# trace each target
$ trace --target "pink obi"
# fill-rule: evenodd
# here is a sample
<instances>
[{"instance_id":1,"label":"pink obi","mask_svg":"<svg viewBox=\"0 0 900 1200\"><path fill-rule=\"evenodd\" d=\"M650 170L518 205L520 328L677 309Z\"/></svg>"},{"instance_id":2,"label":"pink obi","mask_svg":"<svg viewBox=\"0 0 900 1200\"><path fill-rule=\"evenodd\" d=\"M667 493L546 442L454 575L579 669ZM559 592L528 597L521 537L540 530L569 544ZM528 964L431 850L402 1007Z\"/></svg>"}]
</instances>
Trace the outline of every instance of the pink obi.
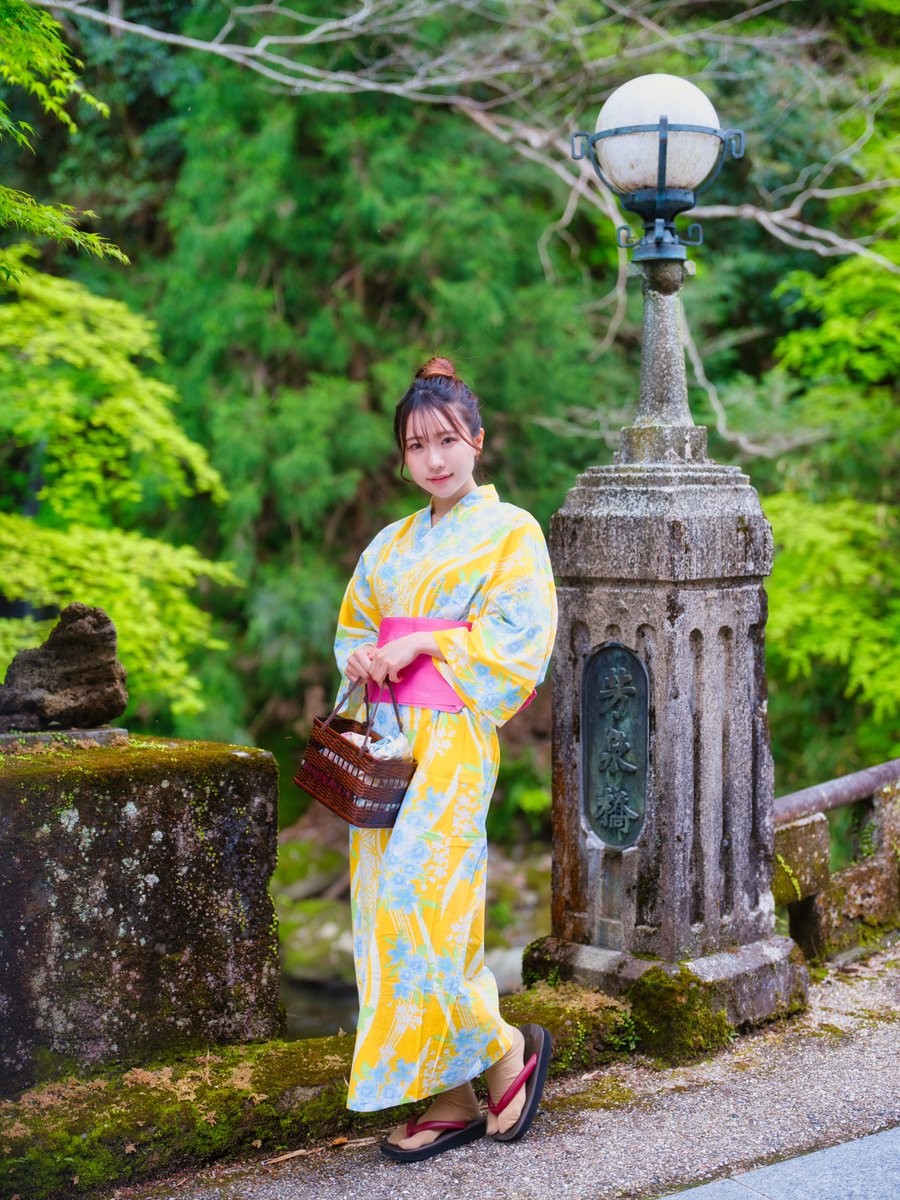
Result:
<instances>
[{"instance_id":1,"label":"pink obi","mask_svg":"<svg viewBox=\"0 0 900 1200\"><path fill-rule=\"evenodd\" d=\"M441 711L458 713L465 707L464 702L438 671L431 655L423 653L419 655L401 671L399 681L392 685L397 703L429 708ZM416 632L464 628L471 630L472 622L433 618L395 618L382 618L377 643L379 647L389 642ZM390 693L385 686L379 695L375 684L368 684L368 697L371 704L379 699L390 704Z\"/></svg>"},{"instance_id":2,"label":"pink obi","mask_svg":"<svg viewBox=\"0 0 900 1200\"><path fill-rule=\"evenodd\" d=\"M458 713L466 706L461 698L439 672L431 655L423 652L401 670L399 681L393 684L394 694L398 704L429 708L439 711ZM396 617L382 619L379 628L377 647L415 632L427 631L431 632L459 628L472 629L472 622L437 618L417 618ZM390 704L390 693L385 686L379 693L376 685L369 683L367 689L369 703L375 703L377 699ZM533 691L519 711L528 706L537 694Z\"/></svg>"}]
</instances>

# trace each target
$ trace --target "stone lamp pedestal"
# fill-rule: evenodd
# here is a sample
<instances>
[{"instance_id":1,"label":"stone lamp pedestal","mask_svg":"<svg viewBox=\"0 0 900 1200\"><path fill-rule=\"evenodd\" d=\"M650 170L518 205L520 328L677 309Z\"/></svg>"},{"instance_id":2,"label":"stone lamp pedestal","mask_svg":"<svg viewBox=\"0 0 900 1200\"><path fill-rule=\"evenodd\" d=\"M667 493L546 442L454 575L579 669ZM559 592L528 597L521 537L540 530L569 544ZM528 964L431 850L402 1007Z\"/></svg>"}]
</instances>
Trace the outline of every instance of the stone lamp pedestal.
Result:
<instances>
[{"instance_id":1,"label":"stone lamp pedestal","mask_svg":"<svg viewBox=\"0 0 900 1200\"><path fill-rule=\"evenodd\" d=\"M763 580L772 568L772 536L755 491L739 468L716 464L706 456L706 429L695 427L688 406L678 298L686 264L658 261L641 265L645 303L641 403L613 466L591 468L580 476L551 524L550 550L558 585L559 623L554 667L552 936L530 946L524 964L526 979L554 973L620 995L643 996L650 977L677 982L711 1015L724 1013L730 1026L752 1024L804 1005L808 978L802 955L789 938L775 936L771 880L774 841L773 772L766 716L765 634L766 602Z\"/></svg>"}]
</instances>

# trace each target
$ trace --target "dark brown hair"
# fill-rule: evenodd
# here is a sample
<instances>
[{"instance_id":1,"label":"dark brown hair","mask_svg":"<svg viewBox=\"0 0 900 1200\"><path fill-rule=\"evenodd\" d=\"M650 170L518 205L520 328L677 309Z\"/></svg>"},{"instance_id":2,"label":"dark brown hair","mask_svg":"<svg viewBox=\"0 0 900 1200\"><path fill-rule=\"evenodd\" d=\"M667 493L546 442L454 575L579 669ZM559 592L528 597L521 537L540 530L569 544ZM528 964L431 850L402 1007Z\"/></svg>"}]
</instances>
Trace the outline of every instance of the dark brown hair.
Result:
<instances>
[{"instance_id":1,"label":"dark brown hair","mask_svg":"<svg viewBox=\"0 0 900 1200\"><path fill-rule=\"evenodd\" d=\"M417 414L431 413L448 423L467 444L478 450L476 439L482 424L478 398L457 375L453 361L443 357L433 357L417 370L413 381L397 405L394 420L394 431L401 458L400 478L408 480L404 473L406 450L406 432L413 417Z\"/></svg>"}]
</instances>

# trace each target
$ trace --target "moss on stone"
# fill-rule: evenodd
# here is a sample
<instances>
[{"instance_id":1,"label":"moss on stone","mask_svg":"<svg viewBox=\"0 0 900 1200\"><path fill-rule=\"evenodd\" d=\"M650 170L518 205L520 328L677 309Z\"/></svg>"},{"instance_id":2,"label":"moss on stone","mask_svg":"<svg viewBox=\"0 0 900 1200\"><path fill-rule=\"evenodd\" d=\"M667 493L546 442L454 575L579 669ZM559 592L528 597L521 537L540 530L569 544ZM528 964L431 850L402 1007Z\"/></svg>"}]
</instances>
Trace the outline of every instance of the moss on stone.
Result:
<instances>
[{"instance_id":1,"label":"moss on stone","mask_svg":"<svg viewBox=\"0 0 900 1200\"><path fill-rule=\"evenodd\" d=\"M541 1106L549 1112L563 1112L574 1108L580 1111L587 1109L598 1110L609 1110L624 1107L634 1101L636 1096L634 1091L618 1079L604 1078L596 1081L587 1089L570 1092L544 1100Z\"/></svg>"},{"instance_id":2,"label":"moss on stone","mask_svg":"<svg viewBox=\"0 0 900 1200\"><path fill-rule=\"evenodd\" d=\"M542 1025L549 1030L554 1042L554 1052L550 1067L550 1075L559 1075L574 1069L582 1070L602 1065L619 1057L627 1048L630 1014L626 1005L602 993L582 988L570 983L554 987L546 982L541 982L526 990L501 999L501 1012L505 1020L517 1026L530 1022Z\"/></svg>"},{"instance_id":3,"label":"moss on stone","mask_svg":"<svg viewBox=\"0 0 900 1200\"><path fill-rule=\"evenodd\" d=\"M543 981L547 981L555 985L571 978L571 970L567 964L568 948L567 944L551 936L536 938L524 948L522 958L522 981L526 988Z\"/></svg>"},{"instance_id":4,"label":"moss on stone","mask_svg":"<svg viewBox=\"0 0 900 1200\"><path fill-rule=\"evenodd\" d=\"M407 1120L420 1106L409 1105L369 1114L351 1113L345 1106L354 1037L341 1035L293 1042L274 1041L238 1046L215 1046L198 1054L173 1053L141 1067L110 1069L88 1078L71 1078L29 1089L15 1099L0 1100L0 1196L19 1194L22 1200L78 1197L97 1187L121 1185L257 1149L274 1154L340 1135L357 1136ZM556 1046L552 1074L598 1066L619 1057L630 1026L627 1006L602 994L567 985L556 988L544 984L500 1001L505 1019L516 1025L536 1021L550 1030ZM625 1095L598 1084L594 1098L597 1108L627 1101Z\"/></svg>"},{"instance_id":5,"label":"moss on stone","mask_svg":"<svg viewBox=\"0 0 900 1200\"><path fill-rule=\"evenodd\" d=\"M827 1022L822 1022L817 1026L815 1030L810 1031L812 1036L825 1037L835 1040L841 1040L848 1036L846 1032L838 1026Z\"/></svg>"},{"instance_id":6,"label":"moss on stone","mask_svg":"<svg viewBox=\"0 0 900 1200\"><path fill-rule=\"evenodd\" d=\"M642 1049L668 1063L681 1063L712 1053L729 1045L736 1034L723 1009L712 1011L714 989L696 976L683 963L676 973L669 973L661 967L654 967L643 973L625 992Z\"/></svg>"},{"instance_id":7,"label":"moss on stone","mask_svg":"<svg viewBox=\"0 0 900 1200\"><path fill-rule=\"evenodd\" d=\"M3 770L0 774L0 798L14 795L19 799L22 785L25 781L52 790L64 800L66 794L59 791L59 779L64 776L79 784L87 782L95 771L125 773L136 779L156 776L160 765L175 767L188 763L193 774L206 763L210 766L228 759L236 751L241 751L241 757L271 761L273 771L277 770L274 760L268 751L220 743L170 739L162 740L132 735L126 740L110 745L61 739L19 752L7 750L2 756Z\"/></svg>"},{"instance_id":8,"label":"moss on stone","mask_svg":"<svg viewBox=\"0 0 900 1200\"><path fill-rule=\"evenodd\" d=\"M268 752L211 743L134 737L111 746L73 740L44 744L0 756L0 808L9 816L0 835L0 885L4 906L1 930L10 967L6 972L7 1014L14 1035L0 1048L0 1093L110 1063L140 1062L167 1049L186 1051L210 1042L265 1037L280 1032L274 910L264 887L274 861L277 770Z\"/></svg>"},{"instance_id":9,"label":"moss on stone","mask_svg":"<svg viewBox=\"0 0 900 1200\"><path fill-rule=\"evenodd\" d=\"M325 1119L336 1134L355 1127L356 1114L346 1113L344 1077L349 1071L353 1038L345 1036L291 1043L277 1041L239 1047L218 1047L203 1055L167 1057L149 1066L106 1072L86 1080L69 1079L27 1090L16 1101L0 1101L0 1195L18 1194L25 1200L79 1195L96 1186L123 1183L250 1149L255 1140L271 1151L303 1144L322 1134Z\"/></svg>"}]
</instances>

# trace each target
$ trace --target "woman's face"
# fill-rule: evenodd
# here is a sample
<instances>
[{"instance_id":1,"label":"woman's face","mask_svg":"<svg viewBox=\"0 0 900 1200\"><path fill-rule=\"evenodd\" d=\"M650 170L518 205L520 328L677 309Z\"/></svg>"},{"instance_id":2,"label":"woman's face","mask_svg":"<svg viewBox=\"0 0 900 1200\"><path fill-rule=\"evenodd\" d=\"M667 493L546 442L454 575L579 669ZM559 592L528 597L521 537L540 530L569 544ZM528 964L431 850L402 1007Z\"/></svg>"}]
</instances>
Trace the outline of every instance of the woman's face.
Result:
<instances>
[{"instance_id":1,"label":"woman's face","mask_svg":"<svg viewBox=\"0 0 900 1200\"><path fill-rule=\"evenodd\" d=\"M435 498L435 511L444 510L474 487L473 471L477 456L474 448L460 436L450 423L433 409L415 414L407 423L406 436L405 462L414 482ZM474 445L480 450L483 443L484 430L480 429ZM454 413L461 425L460 413Z\"/></svg>"}]
</instances>

